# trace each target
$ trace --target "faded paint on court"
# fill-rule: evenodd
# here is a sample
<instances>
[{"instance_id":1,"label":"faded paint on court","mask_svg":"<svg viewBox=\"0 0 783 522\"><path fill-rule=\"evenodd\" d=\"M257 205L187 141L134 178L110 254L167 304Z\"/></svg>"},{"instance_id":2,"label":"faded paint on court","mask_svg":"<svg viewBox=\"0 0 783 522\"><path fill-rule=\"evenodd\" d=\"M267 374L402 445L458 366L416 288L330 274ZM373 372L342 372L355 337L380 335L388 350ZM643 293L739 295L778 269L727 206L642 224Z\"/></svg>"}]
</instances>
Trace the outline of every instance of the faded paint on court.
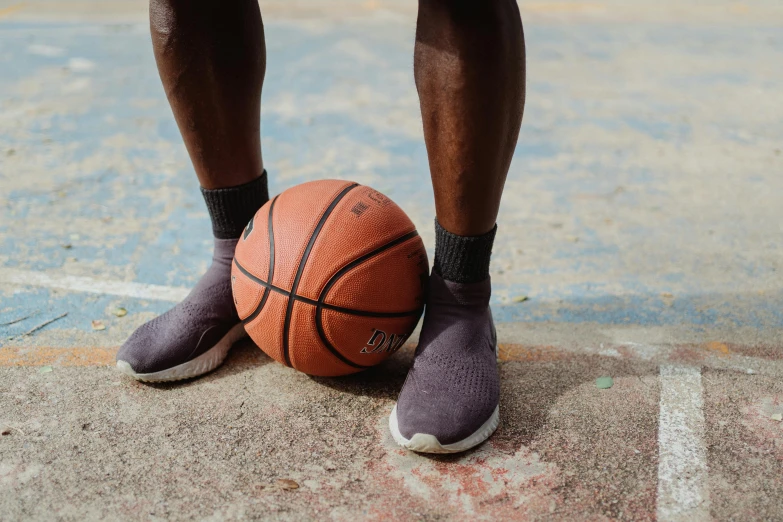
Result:
<instances>
[{"instance_id":1,"label":"faded paint on court","mask_svg":"<svg viewBox=\"0 0 783 522\"><path fill-rule=\"evenodd\" d=\"M490 442L465 455L433 458L410 455L391 444L385 423L410 361L411 346L376 369L345 379L312 379L272 362L248 342L236 347L224 367L202 380L153 387L125 380L110 367L117 347L135 327L169 308L207 267L210 238L206 212L154 68L142 1L0 3L0 430L0 510L9 519L267 518L396 519L675 519L683 512L722 520L783 519L783 424L773 419L783 411L783 243L783 175L783 70L783 9L779 2L536 2L522 5L528 48L528 105L504 200L493 264L493 309L499 322L503 424ZM415 2L262 1L269 48L262 125L265 159L274 192L321 176L353 179L384 191L409 213L431 248L433 208L411 67ZM684 381L667 381L671 367L692 368ZM595 378L612 375L614 387L599 391ZM277 479L296 480L298 490L280 490ZM107 329L91 329L97 318Z\"/></svg>"}]
</instances>

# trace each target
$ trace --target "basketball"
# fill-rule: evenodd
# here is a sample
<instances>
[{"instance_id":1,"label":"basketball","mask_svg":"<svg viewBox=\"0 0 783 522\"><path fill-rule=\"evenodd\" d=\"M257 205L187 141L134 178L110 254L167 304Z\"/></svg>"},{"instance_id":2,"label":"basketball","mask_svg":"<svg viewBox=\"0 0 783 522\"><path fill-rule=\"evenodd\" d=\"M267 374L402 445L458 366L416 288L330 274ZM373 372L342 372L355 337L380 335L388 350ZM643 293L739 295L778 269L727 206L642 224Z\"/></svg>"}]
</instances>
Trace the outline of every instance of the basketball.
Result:
<instances>
[{"instance_id":1,"label":"basketball","mask_svg":"<svg viewBox=\"0 0 783 522\"><path fill-rule=\"evenodd\" d=\"M381 193L363 185L339 180L322 180L299 185L285 191L260 208L245 228L236 247L231 280L236 309L251 339L269 356L286 365L308 374L320 376L338 376L357 372L381 362L401 347L414 329L423 311L428 268L427 253L413 223L402 209Z\"/></svg>"}]
</instances>

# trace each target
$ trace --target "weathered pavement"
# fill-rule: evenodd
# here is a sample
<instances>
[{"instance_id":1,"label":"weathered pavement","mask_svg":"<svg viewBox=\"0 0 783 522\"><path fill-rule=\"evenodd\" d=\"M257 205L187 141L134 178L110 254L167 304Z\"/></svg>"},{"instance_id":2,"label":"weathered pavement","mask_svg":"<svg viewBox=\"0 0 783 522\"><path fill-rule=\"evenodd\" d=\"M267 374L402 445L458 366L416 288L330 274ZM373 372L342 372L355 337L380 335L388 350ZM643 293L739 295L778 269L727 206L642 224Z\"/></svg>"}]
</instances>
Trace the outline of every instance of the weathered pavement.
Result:
<instances>
[{"instance_id":1,"label":"weathered pavement","mask_svg":"<svg viewBox=\"0 0 783 522\"><path fill-rule=\"evenodd\" d=\"M783 152L783 30L783 10L777 2L538 2L522 5L528 48L528 105L502 211L493 267L495 317L500 321L503 424L490 442L462 456L426 457L404 452L393 445L385 424L410 362L410 346L379 368L344 379L313 379L276 364L248 342L235 348L224 366L202 380L154 387L127 380L110 367L117 347L133 328L171 306L207 266L210 241L207 215L154 68L142 2L0 2L0 431L0 519L354 519L717 520L783 519L783 409ZM333 2L263 1L269 56L263 111L264 156L274 191L318 177L349 178L381 189L407 210L431 248L433 211L411 67L415 2ZM594 380L612 375L615 386L601 391ZM103 320L106 330L92 330L92 320ZM282 479L296 481L298 489L284 489Z\"/></svg>"}]
</instances>

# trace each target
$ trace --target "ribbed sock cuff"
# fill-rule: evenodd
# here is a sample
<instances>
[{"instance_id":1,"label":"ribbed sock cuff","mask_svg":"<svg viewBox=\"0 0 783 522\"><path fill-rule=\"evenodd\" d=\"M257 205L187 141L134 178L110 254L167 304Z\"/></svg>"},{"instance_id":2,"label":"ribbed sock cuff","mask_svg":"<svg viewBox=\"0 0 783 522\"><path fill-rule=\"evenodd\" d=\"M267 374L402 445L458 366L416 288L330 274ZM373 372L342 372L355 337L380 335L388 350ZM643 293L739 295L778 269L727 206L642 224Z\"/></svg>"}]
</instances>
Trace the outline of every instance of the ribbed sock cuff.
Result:
<instances>
[{"instance_id":1,"label":"ribbed sock cuff","mask_svg":"<svg viewBox=\"0 0 783 522\"><path fill-rule=\"evenodd\" d=\"M265 170L260 177L248 183L239 186L209 190L202 187L201 191L206 203L212 223L214 237L218 239L231 239L238 238L250 219L254 216L258 209L266 203L269 199L267 183L267 174Z\"/></svg>"},{"instance_id":2,"label":"ribbed sock cuff","mask_svg":"<svg viewBox=\"0 0 783 522\"><path fill-rule=\"evenodd\" d=\"M492 230L481 236L459 236L445 230L436 219L435 223L436 237L435 256L433 270L445 280L460 283L474 283L486 280L489 276L489 267L492 247L497 229L497 224Z\"/></svg>"}]
</instances>

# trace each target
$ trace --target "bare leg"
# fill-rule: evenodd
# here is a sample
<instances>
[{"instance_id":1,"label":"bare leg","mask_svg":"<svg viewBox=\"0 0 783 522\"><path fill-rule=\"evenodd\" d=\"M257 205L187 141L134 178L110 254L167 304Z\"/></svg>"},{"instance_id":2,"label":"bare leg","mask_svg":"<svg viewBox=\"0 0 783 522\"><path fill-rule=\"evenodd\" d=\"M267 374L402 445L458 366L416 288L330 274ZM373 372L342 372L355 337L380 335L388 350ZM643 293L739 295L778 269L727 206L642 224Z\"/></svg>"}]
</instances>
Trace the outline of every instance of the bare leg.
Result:
<instances>
[{"instance_id":1,"label":"bare leg","mask_svg":"<svg viewBox=\"0 0 783 522\"><path fill-rule=\"evenodd\" d=\"M200 183L206 189L230 187L246 183L260 176L263 170L260 139L260 102L266 63L266 51L262 21L257 0L235 0L220 2L205 0L152 0L150 6L150 22L154 52L162 82Z\"/></svg>"},{"instance_id":2,"label":"bare leg","mask_svg":"<svg viewBox=\"0 0 783 522\"><path fill-rule=\"evenodd\" d=\"M435 195L436 211L440 224L448 231L461 236L476 236L487 232L494 227L505 181L520 129L525 99L525 52L522 25L516 2L511 0L420 0L414 60L414 73L421 106L425 137Z\"/></svg>"},{"instance_id":3,"label":"bare leg","mask_svg":"<svg viewBox=\"0 0 783 522\"><path fill-rule=\"evenodd\" d=\"M260 145L260 101L266 61L263 25L256 0L229 0L222 2L203 0L150 0L150 22L154 52L162 82L200 183L212 222L215 239L212 265L184 301L162 315L139 327L123 345L117 355L118 368L135 378L148 381L167 381L194 377L210 371L222 363L232 343L245 335L233 303L230 277L231 263L238 238L247 222L268 199Z\"/></svg>"},{"instance_id":4,"label":"bare leg","mask_svg":"<svg viewBox=\"0 0 783 522\"><path fill-rule=\"evenodd\" d=\"M501 196L521 124L525 93L525 53L522 23L514 0L420 0L414 66L435 197L437 218L435 263L430 281L426 313L414 362L390 419L390 428L396 441L411 450L436 453L464 451L484 441L495 431L499 421L499 378L496 360L496 337L489 305L490 293L489 262Z\"/></svg>"}]
</instances>

